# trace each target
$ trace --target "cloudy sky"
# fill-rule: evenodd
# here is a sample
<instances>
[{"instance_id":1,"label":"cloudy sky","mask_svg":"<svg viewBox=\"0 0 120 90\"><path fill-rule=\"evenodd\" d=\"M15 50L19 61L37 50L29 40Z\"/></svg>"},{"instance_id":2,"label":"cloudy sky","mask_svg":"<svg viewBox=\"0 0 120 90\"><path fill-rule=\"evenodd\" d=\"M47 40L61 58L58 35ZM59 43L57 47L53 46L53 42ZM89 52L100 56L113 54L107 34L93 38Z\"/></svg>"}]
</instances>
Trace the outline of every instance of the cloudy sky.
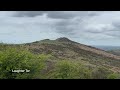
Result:
<instances>
[{"instance_id":1,"label":"cloudy sky","mask_svg":"<svg viewBox=\"0 0 120 90\"><path fill-rule=\"evenodd\" d=\"M44 39L51 39L53 40L60 37L66 37L70 39L78 42L83 44L92 45L105 45L120 46L120 11L0 11L0 42L9 43L23 43L36 41Z\"/></svg>"}]
</instances>

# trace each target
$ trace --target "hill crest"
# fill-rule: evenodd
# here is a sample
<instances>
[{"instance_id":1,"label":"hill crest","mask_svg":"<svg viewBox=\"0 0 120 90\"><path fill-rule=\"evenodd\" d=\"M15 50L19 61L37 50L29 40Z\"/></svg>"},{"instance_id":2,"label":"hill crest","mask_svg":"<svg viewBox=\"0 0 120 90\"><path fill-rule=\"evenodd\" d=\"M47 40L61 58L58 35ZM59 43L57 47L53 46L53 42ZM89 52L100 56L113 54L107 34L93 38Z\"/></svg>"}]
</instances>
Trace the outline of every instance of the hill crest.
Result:
<instances>
[{"instance_id":1,"label":"hill crest","mask_svg":"<svg viewBox=\"0 0 120 90\"><path fill-rule=\"evenodd\" d=\"M83 53L78 51L84 50L82 51L86 51L86 55L89 53L87 52L95 54L96 56L96 54L99 55L109 58L111 58L115 59L120 60L120 56L115 55L101 49L97 48L96 48L92 46L87 45L76 42L73 41L65 37L60 37L62 38L59 38L55 40L45 39L40 41L32 42L34 43L30 43L27 45L32 45L34 47L39 47L37 48L42 47L44 47L46 51L47 53L47 51L54 52L55 49L55 51L58 50L58 52L63 52L61 50L65 49L69 51L72 49L74 50L78 50L75 52Z\"/></svg>"}]
</instances>

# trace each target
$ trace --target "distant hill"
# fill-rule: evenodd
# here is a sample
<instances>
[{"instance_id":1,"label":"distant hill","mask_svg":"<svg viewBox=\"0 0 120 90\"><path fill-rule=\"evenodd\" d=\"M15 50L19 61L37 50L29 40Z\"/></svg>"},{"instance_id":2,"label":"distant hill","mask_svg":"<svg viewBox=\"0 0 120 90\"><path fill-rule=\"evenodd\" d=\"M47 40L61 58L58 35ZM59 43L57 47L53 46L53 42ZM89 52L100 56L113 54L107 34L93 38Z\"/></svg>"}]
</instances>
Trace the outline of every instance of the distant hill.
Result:
<instances>
[{"instance_id":1,"label":"distant hill","mask_svg":"<svg viewBox=\"0 0 120 90\"><path fill-rule=\"evenodd\" d=\"M120 56L120 49L116 49L118 50L111 50L107 51L113 54L118 55Z\"/></svg>"},{"instance_id":2,"label":"distant hill","mask_svg":"<svg viewBox=\"0 0 120 90\"><path fill-rule=\"evenodd\" d=\"M92 45L95 47L99 48L103 50L109 51L110 50L116 50L120 49L120 46L104 46Z\"/></svg>"}]
</instances>

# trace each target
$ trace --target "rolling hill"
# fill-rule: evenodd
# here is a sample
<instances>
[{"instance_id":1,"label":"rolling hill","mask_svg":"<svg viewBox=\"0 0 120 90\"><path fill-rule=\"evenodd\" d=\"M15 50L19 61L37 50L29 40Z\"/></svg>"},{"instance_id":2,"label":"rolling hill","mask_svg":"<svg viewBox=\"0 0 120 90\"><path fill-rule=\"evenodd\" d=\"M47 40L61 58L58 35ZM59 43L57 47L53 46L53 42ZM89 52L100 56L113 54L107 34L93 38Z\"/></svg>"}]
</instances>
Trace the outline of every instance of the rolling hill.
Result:
<instances>
[{"instance_id":1,"label":"rolling hill","mask_svg":"<svg viewBox=\"0 0 120 90\"><path fill-rule=\"evenodd\" d=\"M30 43L20 44L6 44L0 45L0 50L1 50L7 47L15 47L19 48L21 47L25 49L26 49L32 53L36 55L44 54L47 55L51 55L52 57L48 59L47 58L46 65L47 63L47 67L46 69L42 71L45 75L51 72L52 72L51 70L53 70L53 72L54 73L54 69L56 69L56 63L60 61L65 60L69 61L73 63L80 63L91 70L92 70L93 73L96 68L99 72L98 74L97 72L98 77L93 75L97 75L96 74L96 73L92 75L95 77L95 78L105 78L101 76L108 71L115 73L120 73L120 56L116 55L113 54L103 50L90 46L82 44L72 41L65 37L63 37L55 40L51 40L47 39ZM54 78L56 77L52 77L50 73L47 78ZM99 71L98 67L99 68L104 68L105 70L101 69L104 71ZM65 68L67 66L66 64ZM102 74L100 73L103 72ZM62 67L64 67L63 65ZM71 78L73 78L72 76Z\"/></svg>"},{"instance_id":2,"label":"rolling hill","mask_svg":"<svg viewBox=\"0 0 120 90\"><path fill-rule=\"evenodd\" d=\"M34 53L38 54L42 53L49 54L51 54L55 57L59 59L63 59L67 58L65 59L81 60L86 61L88 62L99 66L100 65L107 67L108 67L108 66L112 68L112 67L116 68L120 67L120 56L119 56L109 53L106 51L93 47L85 45L72 41L67 38L63 37L64 38L59 38L55 40L51 40L47 39L41 41L37 41L32 43L29 43L25 44L25 47L30 48L28 49Z\"/></svg>"}]
</instances>

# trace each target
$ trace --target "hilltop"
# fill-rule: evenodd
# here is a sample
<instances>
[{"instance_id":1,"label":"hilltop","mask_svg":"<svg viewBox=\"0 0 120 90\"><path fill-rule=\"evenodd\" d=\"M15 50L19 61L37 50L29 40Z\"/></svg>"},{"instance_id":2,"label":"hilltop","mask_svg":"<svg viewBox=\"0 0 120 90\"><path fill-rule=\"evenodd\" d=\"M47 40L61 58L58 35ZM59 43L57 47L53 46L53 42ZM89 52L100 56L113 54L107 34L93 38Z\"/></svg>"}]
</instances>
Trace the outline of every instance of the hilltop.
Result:
<instances>
[{"instance_id":1,"label":"hilltop","mask_svg":"<svg viewBox=\"0 0 120 90\"><path fill-rule=\"evenodd\" d=\"M82 50L87 52L84 54L92 53L96 55L96 54L101 56L104 57L113 59L117 59L120 60L120 56L115 55L101 49L100 49L90 46L78 43L70 40L70 39L63 37L61 38L59 38L55 40L46 39L39 41L37 41L32 43L24 44L27 46L28 45L32 50L32 48L40 50L45 49L43 52L47 50L48 51L53 51L53 53L55 49L56 50L63 51L63 49L70 50L72 51L81 54L79 53L84 53L79 51ZM40 53L42 52L37 52ZM37 47L34 47L35 46Z\"/></svg>"},{"instance_id":2,"label":"hilltop","mask_svg":"<svg viewBox=\"0 0 120 90\"><path fill-rule=\"evenodd\" d=\"M99 65L97 66L101 65L107 67L111 67L112 69L112 67L116 68L120 67L119 64L120 66L120 56L118 56L103 50L90 46L82 44L72 41L67 38L63 37L64 38L59 38L55 40L51 40L47 39L31 43L24 45L27 47L34 53L40 54L42 53L51 54L56 57L60 59L66 59L64 58L68 59L81 60L86 61L92 64Z\"/></svg>"}]
</instances>

